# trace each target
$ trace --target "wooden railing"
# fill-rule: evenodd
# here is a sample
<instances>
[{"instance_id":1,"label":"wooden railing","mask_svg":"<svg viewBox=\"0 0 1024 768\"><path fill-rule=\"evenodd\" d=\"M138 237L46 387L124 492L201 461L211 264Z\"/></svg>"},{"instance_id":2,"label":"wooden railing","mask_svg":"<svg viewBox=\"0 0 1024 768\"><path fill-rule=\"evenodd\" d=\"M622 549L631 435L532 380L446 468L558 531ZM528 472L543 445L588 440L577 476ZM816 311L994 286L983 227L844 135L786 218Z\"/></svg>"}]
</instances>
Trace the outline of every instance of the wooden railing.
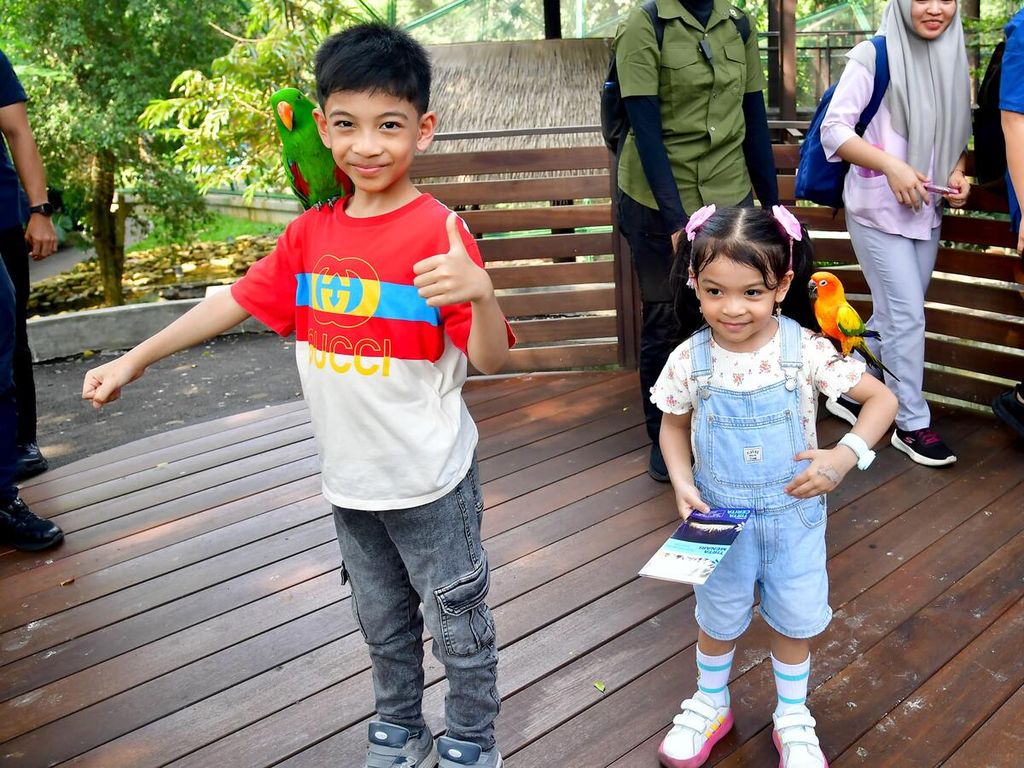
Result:
<instances>
[{"instance_id":1,"label":"wooden railing","mask_svg":"<svg viewBox=\"0 0 1024 768\"><path fill-rule=\"evenodd\" d=\"M940 248L935 271L926 296L926 368L923 388L930 394L985 406L1010 382L1024 377L1024 287L1020 259L1011 252L1017 241L1006 221L989 218L986 214L1007 212L1006 199L977 188L962 212L947 211L943 219ZM817 259L845 264L838 272L864 318L870 313L870 296L848 238L827 239L820 237L815 240ZM791 145L774 146L781 198L791 204L799 149ZM798 207L795 213L813 230L846 233L843 211L833 217L833 210L817 207Z\"/></svg>"},{"instance_id":2,"label":"wooden railing","mask_svg":"<svg viewBox=\"0 0 1024 768\"><path fill-rule=\"evenodd\" d=\"M630 304L617 295L622 264L614 258L608 151L603 146L424 155L416 159L413 171L419 188L459 211L478 238L481 252L518 339L509 368L515 371L565 370L630 364L620 357L624 332L618 327L623 305Z\"/></svg>"},{"instance_id":3,"label":"wooden railing","mask_svg":"<svg viewBox=\"0 0 1024 768\"><path fill-rule=\"evenodd\" d=\"M413 167L421 188L461 211L480 241L480 248L520 342L512 357L511 370L530 371L635 365L638 303L628 257L614 226L609 155L602 145L567 148L422 155ZM1005 211L1005 200L978 190L965 211L945 215L936 272L927 295L926 392L963 403L985 405L1012 380L1024 377L1024 288L1019 259L1008 250L1016 243L1005 222L984 217L986 213ZM867 316L871 299L845 231L844 213L800 205L796 213L813 231L837 233L816 238L817 259L836 265L855 305ZM782 201L792 204L797 145L774 145Z\"/></svg>"}]
</instances>

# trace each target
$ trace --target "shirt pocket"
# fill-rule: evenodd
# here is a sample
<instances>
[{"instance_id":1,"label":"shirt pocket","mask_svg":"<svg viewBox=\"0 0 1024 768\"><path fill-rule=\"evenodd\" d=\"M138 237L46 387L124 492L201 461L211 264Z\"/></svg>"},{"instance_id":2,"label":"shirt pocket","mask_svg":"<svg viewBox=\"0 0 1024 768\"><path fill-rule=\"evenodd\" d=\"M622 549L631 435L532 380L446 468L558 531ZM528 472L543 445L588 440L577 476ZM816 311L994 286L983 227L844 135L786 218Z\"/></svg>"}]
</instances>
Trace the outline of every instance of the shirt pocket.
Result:
<instances>
[{"instance_id":1,"label":"shirt pocket","mask_svg":"<svg viewBox=\"0 0 1024 768\"><path fill-rule=\"evenodd\" d=\"M662 52L661 63L659 97L663 104L671 105L671 115L680 116L692 110L698 105L707 103L713 83L712 69L701 55L696 40L691 40L685 43L666 45ZM662 114L664 121L666 111L663 106Z\"/></svg>"},{"instance_id":2,"label":"shirt pocket","mask_svg":"<svg viewBox=\"0 0 1024 768\"><path fill-rule=\"evenodd\" d=\"M716 69L716 90L720 95L728 97L737 103L741 102L744 94L747 74L746 50L741 38L737 37L724 45L723 50L722 62Z\"/></svg>"}]
</instances>

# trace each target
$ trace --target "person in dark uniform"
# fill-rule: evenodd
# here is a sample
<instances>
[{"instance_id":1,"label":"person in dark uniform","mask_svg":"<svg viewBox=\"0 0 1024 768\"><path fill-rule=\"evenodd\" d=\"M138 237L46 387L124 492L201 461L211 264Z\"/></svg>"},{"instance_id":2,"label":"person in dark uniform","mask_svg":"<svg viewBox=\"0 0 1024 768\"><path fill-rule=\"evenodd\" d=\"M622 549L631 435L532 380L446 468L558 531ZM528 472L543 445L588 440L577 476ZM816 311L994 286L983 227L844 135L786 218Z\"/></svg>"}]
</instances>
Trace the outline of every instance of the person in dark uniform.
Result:
<instances>
[{"instance_id":1,"label":"person in dark uniform","mask_svg":"<svg viewBox=\"0 0 1024 768\"><path fill-rule=\"evenodd\" d=\"M22 203L18 182L19 173L32 205L47 201L43 166L30 129L25 108L26 96L8 60L0 50L0 131L10 148L17 173L8 158L4 142L0 140L0 245L4 259L0 266L0 545L26 550L41 550L56 544L64 537L61 529L53 523L39 518L20 499L15 480L25 476L24 447L20 446L23 394L16 371L27 354L28 386L31 397L31 441L35 440L34 382L31 377L31 360L25 329L25 302L28 290L27 257L46 258L56 249L56 237L48 205L41 211L34 205L27 229L23 229L20 211ZM10 277L6 264L12 262Z\"/></svg>"},{"instance_id":2,"label":"person in dark uniform","mask_svg":"<svg viewBox=\"0 0 1024 768\"><path fill-rule=\"evenodd\" d=\"M695 296L682 317L676 318L669 278L676 245L690 213L711 202L719 206L753 205L753 192L764 208L778 203L776 172L769 138L763 90L766 84L754 31L741 11L724 0L657 0L658 15L665 28L660 51L651 19L641 6L634 9L619 29L614 44L619 84L631 126L620 155L618 170L620 228L630 247L642 299L642 326L640 344L640 379L647 429L652 442L649 472L657 481L669 481L658 443L662 412L650 402L650 391L675 345L702 324Z\"/></svg>"}]
</instances>

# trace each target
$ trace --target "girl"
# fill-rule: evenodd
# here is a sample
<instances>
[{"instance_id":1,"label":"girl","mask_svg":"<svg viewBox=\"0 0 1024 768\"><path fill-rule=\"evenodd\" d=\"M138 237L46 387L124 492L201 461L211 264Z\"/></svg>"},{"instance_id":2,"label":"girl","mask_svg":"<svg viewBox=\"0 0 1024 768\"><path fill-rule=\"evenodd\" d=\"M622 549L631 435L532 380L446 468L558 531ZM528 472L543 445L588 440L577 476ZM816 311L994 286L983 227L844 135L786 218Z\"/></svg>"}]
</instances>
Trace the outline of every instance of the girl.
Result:
<instances>
[{"instance_id":1,"label":"girl","mask_svg":"<svg viewBox=\"0 0 1024 768\"><path fill-rule=\"evenodd\" d=\"M821 127L821 142L831 161L848 160L853 166L845 178L844 195L847 228L873 298L873 314L866 325L881 334L880 340L869 340L869 347L895 375L885 374L886 383L896 394L900 405L891 444L920 464L939 467L956 462L956 456L930 426L930 411L922 393L925 339L924 299L937 256L943 196L927 191L926 184L944 185L957 191L944 196L953 208L965 205L970 186L964 174L965 151L971 127L969 70L956 0L890 0L884 11L879 33L885 37L891 79L881 106L861 138L853 129L871 96L876 53L870 42L861 43L848 54L849 59ZM853 424L859 405L846 399L826 403L828 410Z\"/></svg>"},{"instance_id":2,"label":"girl","mask_svg":"<svg viewBox=\"0 0 1024 768\"><path fill-rule=\"evenodd\" d=\"M852 466L867 467L875 454L868 449L886 432L896 410L896 399L878 380L864 374L864 363L837 354L829 341L777 311L782 303L804 318L810 318L807 283L812 253L806 232L785 208L764 209L705 206L690 218L676 261L675 275L688 275L706 325L672 352L650 399L664 411L660 440L681 516L715 507L749 508L754 511L734 545L696 595L698 691L684 702L659 750L662 765L672 768L695 768L705 762L714 744L731 728L733 722L727 685L736 641L751 622L754 585L760 590L760 612L774 632L771 648L779 699L774 715L775 741L784 767L826 766L805 701L810 667L809 641L830 623L824 537L826 513L824 493L835 488ZM815 409L818 391L833 397L846 392L864 405L856 426L834 449L816 448Z\"/></svg>"}]
</instances>

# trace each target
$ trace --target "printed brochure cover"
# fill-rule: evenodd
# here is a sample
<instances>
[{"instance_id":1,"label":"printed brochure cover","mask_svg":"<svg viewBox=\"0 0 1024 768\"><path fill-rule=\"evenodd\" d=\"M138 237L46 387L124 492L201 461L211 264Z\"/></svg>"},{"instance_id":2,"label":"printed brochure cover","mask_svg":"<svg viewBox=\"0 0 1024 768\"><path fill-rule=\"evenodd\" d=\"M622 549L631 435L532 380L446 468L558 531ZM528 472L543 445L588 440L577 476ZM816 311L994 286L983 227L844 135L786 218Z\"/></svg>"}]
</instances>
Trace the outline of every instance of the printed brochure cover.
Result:
<instances>
[{"instance_id":1,"label":"printed brochure cover","mask_svg":"<svg viewBox=\"0 0 1024 768\"><path fill-rule=\"evenodd\" d=\"M694 512L685 520L640 571L638 575L699 585L705 583L730 547L753 511L749 509L712 508L708 513Z\"/></svg>"}]
</instances>

